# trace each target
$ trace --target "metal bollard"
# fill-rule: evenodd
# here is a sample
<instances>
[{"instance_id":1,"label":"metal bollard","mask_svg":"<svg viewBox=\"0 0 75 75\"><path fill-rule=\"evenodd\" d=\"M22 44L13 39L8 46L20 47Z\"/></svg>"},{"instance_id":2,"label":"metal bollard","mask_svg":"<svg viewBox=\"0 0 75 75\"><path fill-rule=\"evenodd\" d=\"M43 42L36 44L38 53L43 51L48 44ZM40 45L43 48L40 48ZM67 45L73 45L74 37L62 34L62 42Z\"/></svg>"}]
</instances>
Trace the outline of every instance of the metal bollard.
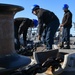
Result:
<instances>
[{"instance_id":1,"label":"metal bollard","mask_svg":"<svg viewBox=\"0 0 75 75\"><path fill-rule=\"evenodd\" d=\"M28 65L29 63L30 65L31 59L25 56L20 55L16 53L14 43L14 15L19 11L23 10L24 8L20 6L7 4L0 4L0 75L10 75L10 72L12 72L17 69Z\"/></svg>"},{"instance_id":2,"label":"metal bollard","mask_svg":"<svg viewBox=\"0 0 75 75\"><path fill-rule=\"evenodd\" d=\"M24 8L16 5L4 4L0 4L0 56L1 56L14 53L16 52L14 46L14 19L13 19L15 14L17 14L15 13L24 9Z\"/></svg>"}]
</instances>

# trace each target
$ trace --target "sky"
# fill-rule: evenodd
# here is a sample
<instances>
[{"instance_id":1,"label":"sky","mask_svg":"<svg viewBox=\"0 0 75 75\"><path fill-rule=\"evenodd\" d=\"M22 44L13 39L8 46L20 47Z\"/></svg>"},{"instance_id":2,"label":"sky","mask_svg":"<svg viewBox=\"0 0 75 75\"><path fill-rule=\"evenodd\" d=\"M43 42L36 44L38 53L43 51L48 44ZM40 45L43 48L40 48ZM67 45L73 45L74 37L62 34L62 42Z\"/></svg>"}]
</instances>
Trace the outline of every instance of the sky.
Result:
<instances>
[{"instance_id":1,"label":"sky","mask_svg":"<svg viewBox=\"0 0 75 75\"><path fill-rule=\"evenodd\" d=\"M0 3L8 4L12 4L17 5L24 7L24 10L16 13L14 17L14 18L21 17L26 17L32 19L37 19L37 17L36 16L32 14L31 9L31 8L34 4L38 4L40 7L54 12L58 17L60 21L61 24L62 20L64 14L63 9L62 10L64 4L68 4L69 6L69 10L72 12L73 16L72 21L75 22L75 0L0 0ZM72 23L71 34L75 35L74 23L73 25Z\"/></svg>"}]
</instances>

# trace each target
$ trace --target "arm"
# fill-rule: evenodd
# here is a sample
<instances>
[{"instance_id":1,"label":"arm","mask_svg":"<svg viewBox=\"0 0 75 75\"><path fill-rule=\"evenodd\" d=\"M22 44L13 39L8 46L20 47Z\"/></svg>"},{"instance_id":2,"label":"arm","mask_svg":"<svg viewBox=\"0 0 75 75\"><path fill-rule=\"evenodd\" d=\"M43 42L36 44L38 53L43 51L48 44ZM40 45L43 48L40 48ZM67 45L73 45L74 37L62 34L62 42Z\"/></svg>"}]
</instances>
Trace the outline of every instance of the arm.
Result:
<instances>
[{"instance_id":1,"label":"arm","mask_svg":"<svg viewBox=\"0 0 75 75\"><path fill-rule=\"evenodd\" d=\"M39 24L39 36L41 36L43 32L43 20L41 16L38 20Z\"/></svg>"}]
</instances>

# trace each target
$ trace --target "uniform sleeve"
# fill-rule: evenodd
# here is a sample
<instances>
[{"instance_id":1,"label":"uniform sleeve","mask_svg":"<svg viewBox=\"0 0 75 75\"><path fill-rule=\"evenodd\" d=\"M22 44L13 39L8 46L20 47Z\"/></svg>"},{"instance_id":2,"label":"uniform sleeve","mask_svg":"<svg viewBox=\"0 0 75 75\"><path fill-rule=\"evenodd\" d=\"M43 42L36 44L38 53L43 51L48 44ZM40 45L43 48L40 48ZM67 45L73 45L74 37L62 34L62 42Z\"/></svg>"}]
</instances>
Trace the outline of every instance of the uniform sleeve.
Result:
<instances>
[{"instance_id":1,"label":"uniform sleeve","mask_svg":"<svg viewBox=\"0 0 75 75\"><path fill-rule=\"evenodd\" d=\"M39 19L38 17L39 29L39 35L41 36L43 32L43 18L41 16Z\"/></svg>"},{"instance_id":2,"label":"uniform sleeve","mask_svg":"<svg viewBox=\"0 0 75 75\"><path fill-rule=\"evenodd\" d=\"M67 15L66 21L62 24L64 25L68 25L71 20L72 15L69 13Z\"/></svg>"}]
</instances>

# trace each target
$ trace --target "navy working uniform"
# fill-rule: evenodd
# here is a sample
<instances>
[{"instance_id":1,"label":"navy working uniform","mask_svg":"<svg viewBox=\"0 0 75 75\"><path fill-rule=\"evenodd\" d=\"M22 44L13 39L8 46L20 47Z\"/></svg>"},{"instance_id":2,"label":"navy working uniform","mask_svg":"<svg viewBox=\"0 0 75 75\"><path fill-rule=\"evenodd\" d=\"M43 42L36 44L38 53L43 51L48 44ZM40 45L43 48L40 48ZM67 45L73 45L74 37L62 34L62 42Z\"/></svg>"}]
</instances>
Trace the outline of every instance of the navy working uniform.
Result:
<instances>
[{"instance_id":1,"label":"navy working uniform","mask_svg":"<svg viewBox=\"0 0 75 75\"><path fill-rule=\"evenodd\" d=\"M69 11L65 12L62 22L63 25L64 23L63 29L62 38L62 42L63 44L65 40L67 44L68 49L70 46L70 30L72 26L72 13L68 10Z\"/></svg>"},{"instance_id":2,"label":"navy working uniform","mask_svg":"<svg viewBox=\"0 0 75 75\"><path fill-rule=\"evenodd\" d=\"M71 13L69 9L68 11L68 5L66 4L65 3L63 8L65 13L64 12L64 16L62 22L63 27L62 38L62 43L61 48L70 49L70 30L72 26L72 13ZM67 46L65 48L64 46L64 42L66 42Z\"/></svg>"},{"instance_id":3,"label":"navy working uniform","mask_svg":"<svg viewBox=\"0 0 75 75\"><path fill-rule=\"evenodd\" d=\"M14 21L14 34L15 38L17 41L17 49L21 48L20 47L19 35L23 34L24 46L26 46L26 38L28 29L32 24L33 23L31 19L27 18L16 18Z\"/></svg>"},{"instance_id":4,"label":"navy working uniform","mask_svg":"<svg viewBox=\"0 0 75 75\"><path fill-rule=\"evenodd\" d=\"M56 15L52 12L48 10L41 8L37 5L34 5L34 7L32 11L33 15L36 11L37 9L37 13L36 16L38 17L39 29L39 36L41 36L43 41L46 45L47 50L48 50L52 49L52 45L54 42L53 43L54 39L54 36L59 26L59 20ZM34 13L34 11L35 11L35 12Z\"/></svg>"}]
</instances>

